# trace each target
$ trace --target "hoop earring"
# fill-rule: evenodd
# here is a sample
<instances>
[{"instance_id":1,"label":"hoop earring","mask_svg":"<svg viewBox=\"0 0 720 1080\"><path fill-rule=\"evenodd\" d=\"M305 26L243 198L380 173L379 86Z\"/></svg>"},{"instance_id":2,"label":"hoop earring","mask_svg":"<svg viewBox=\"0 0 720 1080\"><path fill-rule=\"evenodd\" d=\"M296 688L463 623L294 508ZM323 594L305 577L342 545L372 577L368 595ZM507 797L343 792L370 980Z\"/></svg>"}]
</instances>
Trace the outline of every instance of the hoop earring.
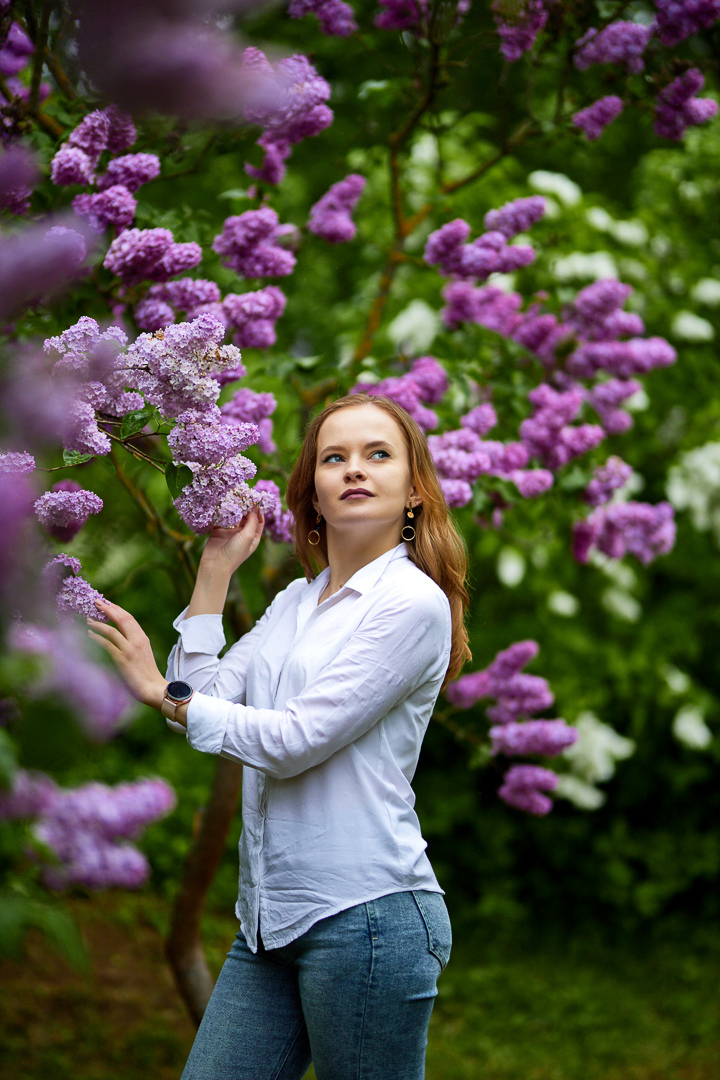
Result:
<instances>
[{"instance_id":1,"label":"hoop earring","mask_svg":"<svg viewBox=\"0 0 720 1080\"><path fill-rule=\"evenodd\" d=\"M415 518L411 504L406 511L406 523L401 531L401 536L404 541L410 542L416 538L416 531L410 522ZM405 535L408 530L411 535Z\"/></svg>"},{"instance_id":2,"label":"hoop earring","mask_svg":"<svg viewBox=\"0 0 720 1080\"><path fill-rule=\"evenodd\" d=\"M319 545L321 539L319 531L315 528L309 532L307 538L308 542L311 546L315 546ZM316 525L323 521L321 516L318 512L316 521Z\"/></svg>"}]
</instances>

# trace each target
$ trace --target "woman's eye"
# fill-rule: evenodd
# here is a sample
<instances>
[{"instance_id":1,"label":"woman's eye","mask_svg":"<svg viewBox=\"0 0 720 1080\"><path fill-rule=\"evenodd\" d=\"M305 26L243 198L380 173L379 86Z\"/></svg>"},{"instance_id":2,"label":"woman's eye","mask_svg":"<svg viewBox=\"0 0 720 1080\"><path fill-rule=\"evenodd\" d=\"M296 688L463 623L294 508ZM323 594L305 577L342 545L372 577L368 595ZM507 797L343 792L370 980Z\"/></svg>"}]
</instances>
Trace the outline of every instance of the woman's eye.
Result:
<instances>
[{"instance_id":1,"label":"woman's eye","mask_svg":"<svg viewBox=\"0 0 720 1080\"><path fill-rule=\"evenodd\" d=\"M389 452L386 450L377 450L370 456L375 457L378 455L381 455L386 458L389 458L390 456Z\"/></svg>"},{"instance_id":2,"label":"woman's eye","mask_svg":"<svg viewBox=\"0 0 720 1080\"><path fill-rule=\"evenodd\" d=\"M330 463L334 460L342 460L341 455L337 454L330 454L323 459L323 463Z\"/></svg>"}]
</instances>

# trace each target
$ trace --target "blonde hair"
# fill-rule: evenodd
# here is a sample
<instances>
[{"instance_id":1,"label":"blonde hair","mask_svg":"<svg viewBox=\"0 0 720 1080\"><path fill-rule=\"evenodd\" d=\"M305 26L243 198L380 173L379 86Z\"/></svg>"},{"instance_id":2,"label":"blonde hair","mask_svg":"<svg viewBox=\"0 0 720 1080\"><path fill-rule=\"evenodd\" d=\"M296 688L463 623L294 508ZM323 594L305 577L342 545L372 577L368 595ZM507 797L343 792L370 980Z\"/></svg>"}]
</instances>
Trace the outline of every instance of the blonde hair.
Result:
<instances>
[{"instance_id":1,"label":"blonde hair","mask_svg":"<svg viewBox=\"0 0 720 1080\"><path fill-rule=\"evenodd\" d=\"M412 482L421 499L422 508L413 521L416 537L406 545L411 560L441 588L449 600L452 620L452 639L450 659L443 686L456 677L466 660L471 659L464 619L468 598L466 587L467 560L463 543L451 520L424 434L406 410L388 397L356 394L346 396L331 403L310 423L287 486L287 505L295 517L295 553L310 581L328 564L327 541L324 522L316 524L317 515L313 503L319 431L326 419L340 410L370 404L382 409L394 418L402 432L407 446ZM316 528L321 540L316 546L308 544L308 533Z\"/></svg>"}]
</instances>

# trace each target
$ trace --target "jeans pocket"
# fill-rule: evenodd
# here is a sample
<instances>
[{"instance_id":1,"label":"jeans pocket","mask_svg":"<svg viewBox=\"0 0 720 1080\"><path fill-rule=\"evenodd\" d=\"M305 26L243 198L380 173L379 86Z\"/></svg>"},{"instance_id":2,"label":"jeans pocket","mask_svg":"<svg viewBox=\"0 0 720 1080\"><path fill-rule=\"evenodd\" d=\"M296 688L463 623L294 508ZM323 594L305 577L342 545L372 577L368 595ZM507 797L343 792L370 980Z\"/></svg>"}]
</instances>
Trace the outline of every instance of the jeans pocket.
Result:
<instances>
[{"instance_id":1,"label":"jeans pocket","mask_svg":"<svg viewBox=\"0 0 720 1080\"><path fill-rule=\"evenodd\" d=\"M451 926L445 903L441 894L423 890L411 892L425 925L428 939L428 948L430 952L439 962L443 971L447 964L451 953L452 939Z\"/></svg>"}]
</instances>

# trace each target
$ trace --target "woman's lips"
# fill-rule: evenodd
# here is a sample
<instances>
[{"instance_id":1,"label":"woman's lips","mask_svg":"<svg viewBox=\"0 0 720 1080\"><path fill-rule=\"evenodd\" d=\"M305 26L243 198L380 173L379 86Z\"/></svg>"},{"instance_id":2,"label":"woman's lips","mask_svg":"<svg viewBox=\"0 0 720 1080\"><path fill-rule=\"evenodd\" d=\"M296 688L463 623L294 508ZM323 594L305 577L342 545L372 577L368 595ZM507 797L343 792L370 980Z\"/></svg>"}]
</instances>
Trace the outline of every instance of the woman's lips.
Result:
<instances>
[{"instance_id":1,"label":"woman's lips","mask_svg":"<svg viewBox=\"0 0 720 1080\"><path fill-rule=\"evenodd\" d=\"M363 490L355 490L344 493L341 497L342 501L353 499L351 500L373 497L371 493Z\"/></svg>"}]
</instances>

